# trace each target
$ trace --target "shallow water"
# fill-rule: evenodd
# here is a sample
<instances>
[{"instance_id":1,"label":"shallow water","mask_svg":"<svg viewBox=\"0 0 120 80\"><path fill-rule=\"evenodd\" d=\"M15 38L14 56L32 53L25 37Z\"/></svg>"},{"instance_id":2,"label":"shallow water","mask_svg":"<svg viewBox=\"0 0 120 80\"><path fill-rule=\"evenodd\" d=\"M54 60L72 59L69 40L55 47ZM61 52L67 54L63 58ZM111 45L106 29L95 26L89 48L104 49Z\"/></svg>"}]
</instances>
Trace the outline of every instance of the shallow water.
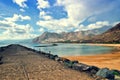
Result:
<instances>
[{"instance_id":1,"label":"shallow water","mask_svg":"<svg viewBox=\"0 0 120 80\"><path fill-rule=\"evenodd\" d=\"M36 46L51 45L53 44L43 44L29 43L18 43L17 41L17 44L21 44L34 49L50 53L55 54L61 56L75 56L88 55L103 54L108 53L114 50L114 48L110 47L101 46L97 46L82 44L75 44L65 43L67 44L63 43L58 43L58 46L54 46L44 47L34 47ZM3 43L5 44L0 43L0 46L4 46L9 44L7 43Z\"/></svg>"},{"instance_id":2,"label":"shallow water","mask_svg":"<svg viewBox=\"0 0 120 80\"><path fill-rule=\"evenodd\" d=\"M56 54L60 56L74 56L87 55L102 54L108 53L112 51L114 49L111 47L98 46L94 46L82 44L58 44L58 46L48 47L40 48L41 51L49 52L49 50L52 54Z\"/></svg>"}]
</instances>

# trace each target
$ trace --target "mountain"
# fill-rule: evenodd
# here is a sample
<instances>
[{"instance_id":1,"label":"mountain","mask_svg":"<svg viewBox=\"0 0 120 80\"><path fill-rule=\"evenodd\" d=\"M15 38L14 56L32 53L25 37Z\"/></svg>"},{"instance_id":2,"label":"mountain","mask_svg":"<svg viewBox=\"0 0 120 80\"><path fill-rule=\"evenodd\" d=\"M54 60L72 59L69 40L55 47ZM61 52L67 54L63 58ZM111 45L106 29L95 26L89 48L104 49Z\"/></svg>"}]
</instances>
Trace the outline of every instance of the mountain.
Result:
<instances>
[{"instance_id":1,"label":"mountain","mask_svg":"<svg viewBox=\"0 0 120 80\"><path fill-rule=\"evenodd\" d=\"M58 40L62 39L62 35L57 33L44 32L42 35L37 37L38 38L33 39L33 42L41 43L48 42L56 42Z\"/></svg>"},{"instance_id":2,"label":"mountain","mask_svg":"<svg viewBox=\"0 0 120 80\"><path fill-rule=\"evenodd\" d=\"M111 28L105 32L99 35L92 37L94 38L89 39L89 41L93 42L97 42L108 43L120 43L120 23L118 23L118 24Z\"/></svg>"},{"instance_id":3,"label":"mountain","mask_svg":"<svg viewBox=\"0 0 120 80\"><path fill-rule=\"evenodd\" d=\"M113 41L111 40L116 41L116 38L118 39L119 34L118 36L116 30L116 29L113 28L116 28L117 27L110 28L113 26L104 26L104 27L96 29L84 31L71 32L67 32L57 33L45 32L41 35L34 39L33 38L33 42L41 43L52 42L80 42L84 43L88 42L86 43L91 42L109 42ZM116 31L114 32L113 33L113 29ZM120 25L115 25L118 26ZM114 38L115 38L115 39L111 39Z\"/></svg>"},{"instance_id":4,"label":"mountain","mask_svg":"<svg viewBox=\"0 0 120 80\"><path fill-rule=\"evenodd\" d=\"M45 32L40 36L36 37L38 38L33 39L33 42L43 43L50 42L60 42L73 41L78 41L82 39L87 38L85 39L92 37L94 35L96 35L91 31L78 31L76 32L67 32L57 33Z\"/></svg>"}]
</instances>

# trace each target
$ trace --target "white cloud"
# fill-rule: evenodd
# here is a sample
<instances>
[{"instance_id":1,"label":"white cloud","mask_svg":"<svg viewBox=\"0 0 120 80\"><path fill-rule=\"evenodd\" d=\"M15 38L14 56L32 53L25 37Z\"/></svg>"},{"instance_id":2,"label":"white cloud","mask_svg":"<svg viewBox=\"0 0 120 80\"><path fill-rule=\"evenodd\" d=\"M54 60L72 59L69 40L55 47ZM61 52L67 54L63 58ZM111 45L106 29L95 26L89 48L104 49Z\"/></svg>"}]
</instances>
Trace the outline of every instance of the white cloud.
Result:
<instances>
[{"instance_id":1,"label":"white cloud","mask_svg":"<svg viewBox=\"0 0 120 80\"><path fill-rule=\"evenodd\" d=\"M13 28L13 26L7 28L0 36L0 40L7 39L27 39L36 37L37 35L30 33L34 31L32 27L28 24L24 25L20 25L16 24ZM3 25L3 27L4 27L4 26Z\"/></svg>"},{"instance_id":2,"label":"white cloud","mask_svg":"<svg viewBox=\"0 0 120 80\"><path fill-rule=\"evenodd\" d=\"M45 31L44 28L40 28L39 31L42 33Z\"/></svg>"},{"instance_id":3,"label":"white cloud","mask_svg":"<svg viewBox=\"0 0 120 80\"><path fill-rule=\"evenodd\" d=\"M64 18L64 19L57 20L53 19L45 21L38 21L36 24L43 27L49 29L47 30L54 31L55 32L59 30L60 33L60 29L62 33L62 31L66 31L69 30L73 28L73 26L74 26L76 25L72 25L74 24L70 21ZM69 23L69 24L68 25L68 23Z\"/></svg>"},{"instance_id":4,"label":"white cloud","mask_svg":"<svg viewBox=\"0 0 120 80\"><path fill-rule=\"evenodd\" d=\"M19 40L17 39L21 40L24 39L29 39L37 37L39 35L33 34L21 34L23 35L16 34L12 34L9 32L7 32L1 35L0 36L0 40Z\"/></svg>"},{"instance_id":5,"label":"white cloud","mask_svg":"<svg viewBox=\"0 0 120 80\"><path fill-rule=\"evenodd\" d=\"M32 28L33 27L28 24L22 25L23 24L18 24L15 22L19 21L23 20L21 21L29 20L31 19L27 16L25 16L14 14L14 16L13 17L5 18L4 20L0 20L0 29L3 29L2 33L0 35L0 40L7 39L26 39L35 37L36 35L31 32L34 32L34 29Z\"/></svg>"},{"instance_id":6,"label":"white cloud","mask_svg":"<svg viewBox=\"0 0 120 80\"><path fill-rule=\"evenodd\" d=\"M111 24L107 21L99 21L93 24L89 24L87 27L87 29L93 29L100 28L105 26L109 26Z\"/></svg>"},{"instance_id":7,"label":"white cloud","mask_svg":"<svg viewBox=\"0 0 120 80\"><path fill-rule=\"evenodd\" d=\"M41 18L39 19L47 20L51 20L52 18L52 16L49 16L46 12L42 11L41 10L39 17Z\"/></svg>"},{"instance_id":8,"label":"white cloud","mask_svg":"<svg viewBox=\"0 0 120 80\"><path fill-rule=\"evenodd\" d=\"M71 0L72 1L68 0L63 0L65 1L61 0L57 0L57 1L56 5L60 6L64 6L66 11L68 15L68 17L69 19L77 21L77 23L78 23L82 21L86 18L90 16L92 14L94 13L90 11L91 9L87 7L85 3L84 2L86 1L80 0L73 0L75 1Z\"/></svg>"},{"instance_id":9,"label":"white cloud","mask_svg":"<svg viewBox=\"0 0 120 80\"><path fill-rule=\"evenodd\" d=\"M28 1L27 0L14 0L12 1L18 5L23 8L27 7L28 6L24 3Z\"/></svg>"},{"instance_id":10,"label":"white cloud","mask_svg":"<svg viewBox=\"0 0 120 80\"><path fill-rule=\"evenodd\" d=\"M25 10L21 8L20 10L21 12L25 12Z\"/></svg>"},{"instance_id":11,"label":"white cloud","mask_svg":"<svg viewBox=\"0 0 120 80\"><path fill-rule=\"evenodd\" d=\"M20 25L16 24L16 27L11 27L7 28L7 30L3 32L4 33L0 36L0 41L1 40L5 37L7 38L5 39L26 39L35 37L35 35L30 33L33 31L32 27L28 24L24 25ZM1 38L2 37L3 35L3 38Z\"/></svg>"},{"instance_id":12,"label":"white cloud","mask_svg":"<svg viewBox=\"0 0 120 80\"><path fill-rule=\"evenodd\" d=\"M19 14L14 14L13 17L6 18L4 19L11 22L20 21L27 20L31 20L31 17L27 16L17 15Z\"/></svg>"},{"instance_id":13,"label":"white cloud","mask_svg":"<svg viewBox=\"0 0 120 80\"><path fill-rule=\"evenodd\" d=\"M37 0L37 6L38 4L37 8L41 10L42 9L50 7L49 2L46 0Z\"/></svg>"},{"instance_id":14,"label":"white cloud","mask_svg":"<svg viewBox=\"0 0 120 80\"><path fill-rule=\"evenodd\" d=\"M40 11L39 18L43 20L51 20L52 18L52 16L49 16L47 11L46 13L43 9L48 8L50 7L49 2L46 0L37 0L37 7Z\"/></svg>"},{"instance_id":15,"label":"white cloud","mask_svg":"<svg viewBox=\"0 0 120 80\"><path fill-rule=\"evenodd\" d=\"M30 20L32 19L28 16L24 16L20 15L18 16L22 19L20 20Z\"/></svg>"},{"instance_id":16,"label":"white cloud","mask_svg":"<svg viewBox=\"0 0 120 80\"><path fill-rule=\"evenodd\" d=\"M68 15L68 18L72 20L77 20L75 21L80 22L92 15L102 14L101 13L111 10L112 8L113 10L112 6L113 8L113 4L109 3L103 4L98 3L101 2L106 2L103 0L91 0L93 1L89 0L57 0L57 1L56 5L59 6L64 6L65 9ZM107 6L105 5L107 4Z\"/></svg>"},{"instance_id":17,"label":"white cloud","mask_svg":"<svg viewBox=\"0 0 120 80\"><path fill-rule=\"evenodd\" d=\"M70 31L75 28L75 29L77 28L78 30L81 26L78 25L83 22L85 19L91 16L96 15L103 13L112 9L113 5L110 4L112 3L108 3L106 7L106 4L102 4L98 3L101 1L101 2L105 0L93 0L92 2L89 0L57 0L57 1L55 5L56 6L63 6L65 11L67 12L67 16L66 18L62 18L58 20L57 19L53 19L52 16L51 16L47 14L46 16L46 13L41 11L40 16L44 18L44 19L45 20L39 20L36 24L40 26L44 27L52 31L56 31L55 32L59 30L59 33L61 29L61 32L64 31ZM100 24L98 23L96 24L95 22L96 25L89 25L89 28L96 28L95 26L97 25L97 27L100 27ZM46 6L42 8L47 8L47 6ZM94 19L96 18L92 19L90 20L96 20ZM47 17L46 20L45 17L46 17Z\"/></svg>"},{"instance_id":18,"label":"white cloud","mask_svg":"<svg viewBox=\"0 0 120 80\"><path fill-rule=\"evenodd\" d=\"M96 23L92 23L86 26L85 26L82 24L80 25L78 29L74 30L77 31L86 30L90 30L100 28L107 26L111 26L115 23L111 23L108 21L97 21Z\"/></svg>"}]
</instances>

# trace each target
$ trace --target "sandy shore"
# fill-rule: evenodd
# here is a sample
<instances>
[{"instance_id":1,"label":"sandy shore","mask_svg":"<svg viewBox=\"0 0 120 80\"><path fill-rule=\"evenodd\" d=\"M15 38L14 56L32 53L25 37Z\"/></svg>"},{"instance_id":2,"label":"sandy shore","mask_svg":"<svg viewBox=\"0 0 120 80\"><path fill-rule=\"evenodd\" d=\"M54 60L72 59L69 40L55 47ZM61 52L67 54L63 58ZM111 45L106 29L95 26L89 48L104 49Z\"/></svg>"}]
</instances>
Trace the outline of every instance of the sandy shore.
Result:
<instances>
[{"instance_id":1,"label":"sandy shore","mask_svg":"<svg viewBox=\"0 0 120 80\"><path fill-rule=\"evenodd\" d=\"M115 69L120 70L120 50L119 52L120 48L120 44L85 44L87 45L100 46L104 46L115 47L116 49L116 51L110 52L112 53L98 55L88 56L70 56L64 57L69 59L72 60L78 60L78 61L86 64L91 65L97 66L101 68L107 67L111 69Z\"/></svg>"}]
</instances>

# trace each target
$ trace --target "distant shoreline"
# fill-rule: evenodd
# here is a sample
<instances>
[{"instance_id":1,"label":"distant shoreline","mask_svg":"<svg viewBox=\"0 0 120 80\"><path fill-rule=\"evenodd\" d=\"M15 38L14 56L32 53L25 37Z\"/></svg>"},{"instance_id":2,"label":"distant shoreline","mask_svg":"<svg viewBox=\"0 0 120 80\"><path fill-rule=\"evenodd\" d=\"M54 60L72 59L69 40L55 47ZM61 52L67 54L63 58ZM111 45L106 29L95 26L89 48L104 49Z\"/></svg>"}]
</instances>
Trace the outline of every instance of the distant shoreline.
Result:
<instances>
[{"instance_id":1,"label":"distant shoreline","mask_svg":"<svg viewBox=\"0 0 120 80\"><path fill-rule=\"evenodd\" d=\"M97 46L102 46L115 47L119 47L120 49L120 44L107 44L95 43L86 43L86 45L90 45Z\"/></svg>"},{"instance_id":2,"label":"distant shoreline","mask_svg":"<svg viewBox=\"0 0 120 80\"><path fill-rule=\"evenodd\" d=\"M120 70L120 65L119 67L120 59L120 44L96 44L91 43L87 44L84 45L102 46L115 47L116 49L116 50L109 53L104 54L100 54L87 56L64 56L64 57L69 59L72 60L78 60L78 61L89 65L93 65L97 66L101 68L106 67L113 69L117 69Z\"/></svg>"}]
</instances>

